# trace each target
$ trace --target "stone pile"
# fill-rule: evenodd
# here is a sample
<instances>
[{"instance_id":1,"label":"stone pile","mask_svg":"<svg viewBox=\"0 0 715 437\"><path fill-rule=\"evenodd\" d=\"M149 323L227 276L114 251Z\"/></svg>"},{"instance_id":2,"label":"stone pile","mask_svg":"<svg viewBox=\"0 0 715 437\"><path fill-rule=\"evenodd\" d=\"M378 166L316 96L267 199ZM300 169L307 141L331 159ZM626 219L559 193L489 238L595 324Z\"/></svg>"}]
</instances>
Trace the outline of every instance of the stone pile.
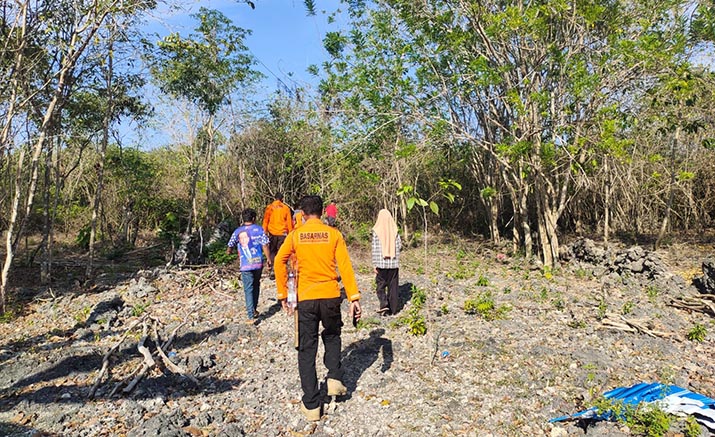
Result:
<instances>
[{"instance_id":1,"label":"stone pile","mask_svg":"<svg viewBox=\"0 0 715 437\"><path fill-rule=\"evenodd\" d=\"M699 291L704 294L715 294L715 259L711 258L707 258L702 264L702 268L703 276L698 278L693 279L694 284Z\"/></svg>"}]
</instances>

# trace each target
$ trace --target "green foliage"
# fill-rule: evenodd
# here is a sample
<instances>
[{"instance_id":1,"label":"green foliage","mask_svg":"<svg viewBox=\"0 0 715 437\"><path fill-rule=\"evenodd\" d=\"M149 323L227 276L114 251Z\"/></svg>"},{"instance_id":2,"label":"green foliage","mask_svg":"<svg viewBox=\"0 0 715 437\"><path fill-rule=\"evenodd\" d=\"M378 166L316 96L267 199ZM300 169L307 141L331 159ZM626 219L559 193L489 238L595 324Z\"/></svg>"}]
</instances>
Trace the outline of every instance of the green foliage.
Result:
<instances>
[{"instance_id":1,"label":"green foliage","mask_svg":"<svg viewBox=\"0 0 715 437\"><path fill-rule=\"evenodd\" d=\"M91 228L91 225L85 225L79 230L77 235L75 238L75 243L81 248L86 250L89 248Z\"/></svg>"},{"instance_id":2,"label":"green foliage","mask_svg":"<svg viewBox=\"0 0 715 437\"><path fill-rule=\"evenodd\" d=\"M479 263L475 261L476 262L458 262L453 270L446 273L446 276L450 278L459 280L462 279L467 279L473 277L477 268Z\"/></svg>"},{"instance_id":3,"label":"green foliage","mask_svg":"<svg viewBox=\"0 0 715 437\"><path fill-rule=\"evenodd\" d=\"M314 16L316 15L315 2L314 0L304 0L304 4L306 9L306 14L309 16Z\"/></svg>"},{"instance_id":4,"label":"green foliage","mask_svg":"<svg viewBox=\"0 0 715 437\"><path fill-rule=\"evenodd\" d=\"M601 298L599 301L597 309L597 315L596 317L599 321L604 319L608 310L608 305L605 299L606 298Z\"/></svg>"},{"instance_id":5,"label":"green foliage","mask_svg":"<svg viewBox=\"0 0 715 437\"><path fill-rule=\"evenodd\" d=\"M623 315L627 315L631 313L635 305L634 302L630 301L628 301L623 304L621 312Z\"/></svg>"},{"instance_id":6,"label":"green foliage","mask_svg":"<svg viewBox=\"0 0 715 437\"><path fill-rule=\"evenodd\" d=\"M412 295L411 300L413 307L417 308L420 310L422 309L426 301L427 296L425 291L413 285L411 291Z\"/></svg>"},{"instance_id":7,"label":"green foliage","mask_svg":"<svg viewBox=\"0 0 715 437\"><path fill-rule=\"evenodd\" d=\"M556 297L552 300L552 303L557 310L559 311L563 311L566 307L565 302L561 293L557 293Z\"/></svg>"},{"instance_id":8,"label":"green foliage","mask_svg":"<svg viewBox=\"0 0 715 437\"><path fill-rule=\"evenodd\" d=\"M488 278L485 275L481 274L477 280L476 285L482 287L490 286L489 285L490 283Z\"/></svg>"},{"instance_id":9,"label":"green foliage","mask_svg":"<svg viewBox=\"0 0 715 437\"><path fill-rule=\"evenodd\" d=\"M420 289L413 285L412 290L411 307L407 315L402 317L398 320L398 324L401 325L407 326L410 333L415 336L421 336L426 334L427 330L425 317L421 313L422 310L426 301L426 294L424 290Z\"/></svg>"},{"instance_id":10,"label":"green foliage","mask_svg":"<svg viewBox=\"0 0 715 437\"><path fill-rule=\"evenodd\" d=\"M0 323L10 323L15 320L17 316L16 312L12 309L10 308L6 308L5 312L1 314L0 315Z\"/></svg>"},{"instance_id":11,"label":"green foliage","mask_svg":"<svg viewBox=\"0 0 715 437\"><path fill-rule=\"evenodd\" d=\"M442 315L446 315L450 312L449 311L447 304L442 304L442 306L440 308L440 312Z\"/></svg>"},{"instance_id":12,"label":"green foliage","mask_svg":"<svg viewBox=\"0 0 715 437\"><path fill-rule=\"evenodd\" d=\"M581 320L570 320L567 325L571 328L576 329L582 329L586 328L587 325L585 321Z\"/></svg>"},{"instance_id":13,"label":"green foliage","mask_svg":"<svg viewBox=\"0 0 715 437\"><path fill-rule=\"evenodd\" d=\"M495 188L491 187L485 187L480 191L480 195L484 200L491 199L497 195L497 191Z\"/></svg>"},{"instance_id":14,"label":"green foliage","mask_svg":"<svg viewBox=\"0 0 715 437\"><path fill-rule=\"evenodd\" d=\"M354 237L357 241L364 242L371 242L372 234L372 229L373 223L360 223L357 228L354 232Z\"/></svg>"},{"instance_id":15,"label":"green foliage","mask_svg":"<svg viewBox=\"0 0 715 437\"><path fill-rule=\"evenodd\" d=\"M601 397L594 402L593 405L599 415L609 415L620 422L627 424L631 430L637 435L641 435L649 437L661 437L667 434L673 420L673 416L665 412L655 404L649 404L641 403L636 406L622 402Z\"/></svg>"},{"instance_id":16,"label":"green foliage","mask_svg":"<svg viewBox=\"0 0 715 437\"><path fill-rule=\"evenodd\" d=\"M73 315L74 320L78 323L81 324L85 323L91 312L92 307L88 305L87 305Z\"/></svg>"},{"instance_id":17,"label":"green foliage","mask_svg":"<svg viewBox=\"0 0 715 437\"><path fill-rule=\"evenodd\" d=\"M368 329L373 328L371 327L379 326L381 323L380 319L376 317L368 317L366 318L361 318L357 323L357 327L356 325L357 330Z\"/></svg>"},{"instance_id":18,"label":"green foliage","mask_svg":"<svg viewBox=\"0 0 715 437\"><path fill-rule=\"evenodd\" d=\"M359 274L367 275L373 273L374 273L374 269L371 265L359 264L356 269Z\"/></svg>"},{"instance_id":19,"label":"green foliage","mask_svg":"<svg viewBox=\"0 0 715 437\"><path fill-rule=\"evenodd\" d=\"M684 436L687 437L701 437L702 433L701 427L693 415L688 415L685 421L685 425Z\"/></svg>"},{"instance_id":20,"label":"green foliage","mask_svg":"<svg viewBox=\"0 0 715 437\"><path fill-rule=\"evenodd\" d=\"M138 317L145 313L149 305L148 303L138 303L132 307L131 314L132 317Z\"/></svg>"},{"instance_id":21,"label":"green foliage","mask_svg":"<svg viewBox=\"0 0 715 437\"><path fill-rule=\"evenodd\" d=\"M179 33L171 33L159 42L155 48L146 42L147 56L152 74L157 80L162 91L174 97L187 99L209 113L214 115L225 102L228 96L235 90L238 83L247 82L259 77L259 73L251 69L255 61L244 42L250 31L237 27L221 12L201 7L198 13L191 16L200 22L195 33L183 39Z\"/></svg>"},{"instance_id":22,"label":"green foliage","mask_svg":"<svg viewBox=\"0 0 715 437\"><path fill-rule=\"evenodd\" d=\"M179 236L181 231L180 226L180 222L178 216L173 212L167 212L161 221L159 226L158 233L158 237L164 240L176 243L179 241Z\"/></svg>"},{"instance_id":23,"label":"green foliage","mask_svg":"<svg viewBox=\"0 0 715 437\"><path fill-rule=\"evenodd\" d=\"M499 306L496 305L491 291L487 291L477 295L476 297L465 300L463 309L466 314L477 314L486 320L490 320L503 319L510 310L510 307L505 305Z\"/></svg>"},{"instance_id":24,"label":"green foliage","mask_svg":"<svg viewBox=\"0 0 715 437\"><path fill-rule=\"evenodd\" d=\"M686 338L691 341L699 342L703 342L707 335L707 328L699 323L696 323L694 327L690 329L688 333L686 334Z\"/></svg>"},{"instance_id":25,"label":"green foliage","mask_svg":"<svg viewBox=\"0 0 715 437\"><path fill-rule=\"evenodd\" d=\"M229 278L228 284L230 289L235 291L241 288L241 286L240 281L236 278L231 278L230 280Z\"/></svg>"},{"instance_id":26,"label":"green foliage","mask_svg":"<svg viewBox=\"0 0 715 437\"><path fill-rule=\"evenodd\" d=\"M659 293L659 292L658 288L654 285L648 285L646 288L646 294L648 297L650 302L654 302Z\"/></svg>"},{"instance_id":27,"label":"green foliage","mask_svg":"<svg viewBox=\"0 0 715 437\"><path fill-rule=\"evenodd\" d=\"M585 279L589 277L590 275L588 271L582 268L577 268L574 273L575 277L579 279Z\"/></svg>"},{"instance_id":28,"label":"green foliage","mask_svg":"<svg viewBox=\"0 0 715 437\"><path fill-rule=\"evenodd\" d=\"M540 291L539 292L539 300L543 302L548 301L549 291L547 287L541 287Z\"/></svg>"},{"instance_id":29,"label":"green foliage","mask_svg":"<svg viewBox=\"0 0 715 437\"><path fill-rule=\"evenodd\" d=\"M664 437L669 430L674 417L656 406L652 405L646 406L639 406L632 417L628 418L626 422L633 431L647 437Z\"/></svg>"},{"instance_id":30,"label":"green foliage","mask_svg":"<svg viewBox=\"0 0 715 437\"><path fill-rule=\"evenodd\" d=\"M228 241L218 240L211 244L206 247L206 251L208 259L212 262L218 265L226 265L236 261L238 257L235 251L230 254L226 254L227 242Z\"/></svg>"}]
</instances>

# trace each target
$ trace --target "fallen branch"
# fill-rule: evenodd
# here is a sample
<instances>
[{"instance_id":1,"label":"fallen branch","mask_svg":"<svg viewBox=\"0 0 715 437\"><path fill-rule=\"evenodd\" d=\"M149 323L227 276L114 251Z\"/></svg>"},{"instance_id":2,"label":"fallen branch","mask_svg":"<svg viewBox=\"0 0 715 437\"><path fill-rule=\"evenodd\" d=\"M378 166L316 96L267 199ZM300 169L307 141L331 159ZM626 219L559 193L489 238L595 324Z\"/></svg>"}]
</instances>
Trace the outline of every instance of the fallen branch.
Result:
<instances>
[{"instance_id":1,"label":"fallen branch","mask_svg":"<svg viewBox=\"0 0 715 437\"><path fill-rule=\"evenodd\" d=\"M188 290L188 294L189 293L207 286L214 277L218 275L218 270L214 269L216 270L211 271L205 278L200 278L200 280L192 287Z\"/></svg>"},{"instance_id":2,"label":"fallen branch","mask_svg":"<svg viewBox=\"0 0 715 437\"><path fill-rule=\"evenodd\" d=\"M154 333L157 340L157 351L167 369L168 369L174 373L181 375L187 378L196 384L199 384L199 381L192 375L188 373L182 368L171 361L165 353L159 344L158 339L159 338L157 329L155 323L154 328Z\"/></svg>"},{"instance_id":3,"label":"fallen branch","mask_svg":"<svg viewBox=\"0 0 715 437\"><path fill-rule=\"evenodd\" d=\"M116 383L115 386L112 391L109 395L110 398L114 396L122 386L126 386L126 385L130 379L134 377L134 375L142 368L140 367L136 367L130 374L126 376L123 380Z\"/></svg>"},{"instance_id":4,"label":"fallen branch","mask_svg":"<svg viewBox=\"0 0 715 437\"><path fill-rule=\"evenodd\" d=\"M144 356L144 360L142 364L141 369L137 375L134 378L122 391L126 394L130 393L144 377L152 367L156 364L148 348L144 344L148 336L147 334L148 328L145 321L143 328L143 335L138 344L138 351Z\"/></svg>"},{"instance_id":5,"label":"fallen branch","mask_svg":"<svg viewBox=\"0 0 715 437\"><path fill-rule=\"evenodd\" d=\"M435 358L437 357L439 349L439 339L443 330L445 330L443 326L438 332L436 336L435 335L435 340L434 349L431 361L431 365L434 365Z\"/></svg>"},{"instance_id":6,"label":"fallen branch","mask_svg":"<svg viewBox=\"0 0 715 437\"><path fill-rule=\"evenodd\" d=\"M116 344L105 354L103 358L102 367L88 395L89 400L93 398L98 387L105 374L108 372L109 364L109 359L111 355L115 352L124 341L132 330L140 323L144 320L140 319L131 324L127 329L124 334Z\"/></svg>"},{"instance_id":7,"label":"fallen branch","mask_svg":"<svg viewBox=\"0 0 715 437\"><path fill-rule=\"evenodd\" d=\"M214 285L209 284L208 286L214 293L232 300L235 300L236 298L236 297L222 292L217 290L212 286Z\"/></svg>"},{"instance_id":8,"label":"fallen branch","mask_svg":"<svg viewBox=\"0 0 715 437\"><path fill-rule=\"evenodd\" d=\"M709 295L705 294L699 297L693 296L686 296L674 299L671 301L671 305L675 307L707 313L715 317L715 295Z\"/></svg>"},{"instance_id":9,"label":"fallen branch","mask_svg":"<svg viewBox=\"0 0 715 437\"><path fill-rule=\"evenodd\" d=\"M161 347L163 349L167 349L170 347L174 340L176 336L177 331L187 323L188 322L182 322L176 327L172 330L172 332L167 340Z\"/></svg>"},{"instance_id":10,"label":"fallen branch","mask_svg":"<svg viewBox=\"0 0 715 437\"><path fill-rule=\"evenodd\" d=\"M611 328L627 332L636 332L648 335L652 337L670 338L674 334L665 332L654 330L647 327L638 321L626 319L624 316L619 316L623 323L610 319L607 317L601 321L603 327Z\"/></svg>"}]
</instances>

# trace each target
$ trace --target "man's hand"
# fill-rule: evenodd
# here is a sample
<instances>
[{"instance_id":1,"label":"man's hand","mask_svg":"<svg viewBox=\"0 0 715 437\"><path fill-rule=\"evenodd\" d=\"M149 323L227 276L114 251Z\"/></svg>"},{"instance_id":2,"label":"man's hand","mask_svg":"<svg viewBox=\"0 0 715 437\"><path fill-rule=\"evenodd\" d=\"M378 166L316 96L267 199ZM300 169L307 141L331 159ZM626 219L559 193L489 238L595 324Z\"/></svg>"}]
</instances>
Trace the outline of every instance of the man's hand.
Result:
<instances>
[{"instance_id":1,"label":"man's hand","mask_svg":"<svg viewBox=\"0 0 715 437\"><path fill-rule=\"evenodd\" d=\"M358 300L351 302L349 308L349 315L351 319L356 321L360 320L362 312L361 310L361 306L359 300Z\"/></svg>"},{"instance_id":2,"label":"man's hand","mask_svg":"<svg viewBox=\"0 0 715 437\"><path fill-rule=\"evenodd\" d=\"M290 307L288 304L287 299L286 297L286 299L282 299L281 302L282 309L286 312L288 316L292 316L295 309Z\"/></svg>"}]
</instances>

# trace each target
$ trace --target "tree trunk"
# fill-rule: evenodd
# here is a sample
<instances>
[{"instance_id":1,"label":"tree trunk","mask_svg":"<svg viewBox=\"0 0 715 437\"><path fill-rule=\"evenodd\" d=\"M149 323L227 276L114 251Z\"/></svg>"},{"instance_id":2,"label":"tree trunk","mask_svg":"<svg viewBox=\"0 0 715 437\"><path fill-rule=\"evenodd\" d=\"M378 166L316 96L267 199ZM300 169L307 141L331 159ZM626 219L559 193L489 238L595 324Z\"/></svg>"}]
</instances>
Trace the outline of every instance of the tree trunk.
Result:
<instances>
[{"instance_id":1,"label":"tree trunk","mask_svg":"<svg viewBox=\"0 0 715 437\"><path fill-rule=\"evenodd\" d=\"M92 215L90 229L89 250L85 278L90 278L93 272L95 253L95 246L97 234L97 224L102 196L105 162L109 139L109 131L113 110L113 44L111 40L109 41L108 60L105 82L107 89L107 97L106 108L104 116L102 138L100 146L99 160L97 164L97 187L94 195Z\"/></svg>"},{"instance_id":2,"label":"tree trunk","mask_svg":"<svg viewBox=\"0 0 715 437\"><path fill-rule=\"evenodd\" d=\"M22 177L25 153L24 147L20 152L18 159L15 181L15 192L12 205L10 212L10 217L6 234L6 252L2 270L0 274L0 314L4 314L6 310L7 292L7 287L10 269L14 256L13 237L19 210L19 206L21 195Z\"/></svg>"},{"instance_id":3,"label":"tree trunk","mask_svg":"<svg viewBox=\"0 0 715 437\"><path fill-rule=\"evenodd\" d=\"M490 233L492 243L496 245L500 244L500 238L498 226L498 220L499 210L497 202L493 199L489 199L486 203L488 208L488 217Z\"/></svg>"},{"instance_id":4,"label":"tree trunk","mask_svg":"<svg viewBox=\"0 0 715 437\"><path fill-rule=\"evenodd\" d=\"M674 138L671 145L670 168L670 178L668 198L667 202L665 215L663 219L659 233L655 243L655 250L659 249L666 234L669 225L673 202L674 200L674 188L676 181L676 165L675 160L676 148L680 141L680 135L681 129L679 123L676 127Z\"/></svg>"},{"instance_id":5,"label":"tree trunk","mask_svg":"<svg viewBox=\"0 0 715 437\"><path fill-rule=\"evenodd\" d=\"M196 194L198 175L198 166L196 163L197 158L195 149L196 145L194 144L191 151L190 178L190 182L189 191L191 208L190 209L185 232L186 235L191 235L193 228L193 222L197 215L197 203Z\"/></svg>"},{"instance_id":6,"label":"tree trunk","mask_svg":"<svg viewBox=\"0 0 715 437\"><path fill-rule=\"evenodd\" d=\"M402 226L403 234L405 242L409 242L411 235L408 222L408 210L406 201L405 196L400 196L400 206L402 222ZM402 187L402 179L401 170L399 162L396 162L395 165L396 169L397 183L398 187Z\"/></svg>"},{"instance_id":7,"label":"tree trunk","mask_svg":"<svg viewBox=\"0 0 715 437\"><path fill-rule=\"evenodd\" d=\"M553 210L550 206L549 200L546 193L541 190L536 190L535 194L538 196L537 201L538 229L540 245L540 249L544 266L552 268L557 266L558 262L558 252L559 246L556 223L557 217L557 212Z\"/></svg>"},{"instance_id":8,"label":"tree trunk","mask_svg":"<svg viewBox=\"0 0 715 437\"><path fill-rule=\"evenodd\" d=\"M45 156L43 196L44 209L43 210L43 236L40 244L43 255L40 271L40 280L42 285L50 283L50 265L51 259L49 245L49 237L51 233L51 223L50 219L51 203L50 195L51 183L52 159L51 146Z\"/></svg>"},{"instance_id":9,"label":"tree trunk","mask_svg":"<svg viewBox=\"0 0 715 437\"><path fill-rule=\"evenodd\" d=\"M604 224L603 239L604 243L607 243L609 239L610 225L611 208L612 186L612 181L613 177L611 174L609 166L609 160L607 156L604 161L604 169L606 177L606 184L604 190Z\"/></svg>"}]
</instances>

